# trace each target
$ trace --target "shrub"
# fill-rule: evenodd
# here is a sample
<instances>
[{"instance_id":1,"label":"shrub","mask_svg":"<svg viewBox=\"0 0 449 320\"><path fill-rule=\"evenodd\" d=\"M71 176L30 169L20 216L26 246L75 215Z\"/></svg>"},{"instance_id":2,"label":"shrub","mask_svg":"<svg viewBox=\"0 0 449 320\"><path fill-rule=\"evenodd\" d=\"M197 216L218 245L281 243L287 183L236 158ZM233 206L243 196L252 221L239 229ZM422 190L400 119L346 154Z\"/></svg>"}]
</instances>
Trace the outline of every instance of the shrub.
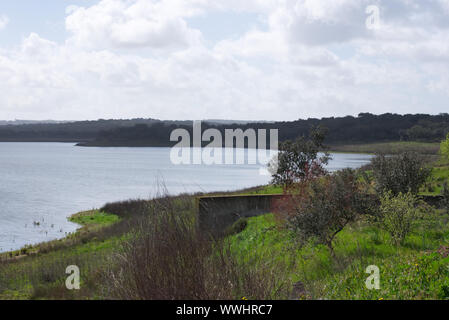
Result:
<instances>
[{"instance_id":1,"label":"shrub","mask_svg":"<svg viewBox=\"0 0 449 320\"><path fill-rule=\"evenodd\" d=\"M326 153L320 156L319 152L325 148L323 144L326 134L323 128L319 127L311 130L308 138L301 136L294 141L286 141L280 144L279 149L279 153L277 157L277 167L272 176L272 184L279 185L285 187L289 187L295 183L319 176L323 175L326 171L324 167L330 159L329 154Z\"/></svg>"},{"instance_id":2,"label":"shrub","mask_svg":"<svg viewBox=\"0 0 449 320\"><path fill-rule=\"evenodd\" d=\"M425 182L431 174L431 168L426 167L423 158L416 153L410 152L406 152L398 155L389 156L379 155L372 159L371 163L376 189L379 194L382 194L387 191L391 191L394 195L410 192L414 194L418 193L419 189Z\"/></svg>"},{"instance_id":3,"label":"shrub","mask_svg":"<svg viewBox=\"0 0 449 320\"><path fill-rule=\"evenodd\" d=\"M444 208L447 214L449 214L449 186L447 182L445 182L441 191L442 201L443 208Z\"/></svg>"},{"instance_id":4,"label":"shrub","mask_svg":"<svg viewBox=\"0 0 449 320\"><path fill-rule=\"evenodd\" d=\"M322 178L311 180L298 186L296 191L275 205L275 212L286 222L286 226L295 234L300 243L305 243L312 238L327 246L334 255L332 242L337 234L349 223L355 220L359 214L366 213L370 210L370 199L368 195L362 187L355 172L350 169L345 169L334 174L326 176Z\"/></svg>"},{"instance_id":5,"label":"shrub","mask_svg":"<svg viewBox=\"0 0 449 320\"><path fill-rule=\"evenodd\" d=\"M415 205L417 202L417 198L411 192L405 193L400 193L396 196L390 191L384 194L381 198L381 205L380 209L382 217L382 221L381 225L390 235L394 243L398 245L402 243L411 230L413 222L418 213L418 210Z\"/></svg>"}]
</instances>

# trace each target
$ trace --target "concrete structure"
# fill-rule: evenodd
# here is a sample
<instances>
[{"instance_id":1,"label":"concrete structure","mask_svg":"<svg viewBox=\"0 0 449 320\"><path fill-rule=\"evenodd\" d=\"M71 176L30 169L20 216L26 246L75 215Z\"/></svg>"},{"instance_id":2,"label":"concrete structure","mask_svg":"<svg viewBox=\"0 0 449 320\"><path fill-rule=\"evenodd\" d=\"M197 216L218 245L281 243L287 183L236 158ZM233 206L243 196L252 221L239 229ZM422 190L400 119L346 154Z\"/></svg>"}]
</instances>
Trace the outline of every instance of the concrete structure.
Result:
<instances>
[{"instance_id":1,"label":"concrete structure","mask_svg":"<svg viewBox=\"0 0 449 320\"><path fill-rule=\"evenodd\" d=\"M273 201L277 199L282 199L283 195L275 194L271 194L267 195L244 195L204 196L196 198L197 203L198 221L198 225L200 229L213 235L220 235L230 226L240 218L245 217L251 217L265 214L271 212L273 207Z\"/></svg>"},{"instance_id":2,"label":"concrete structure","mask_svg":"<svg viewBox=\"0 0 449 320\"><path fill-rule=\"evenodd\" d=\"M238 219L243 218L256 216L265 214L273 211L273 205L274 201L283 199L286 195L272 194L266 195L232 195L210 196L205 196L197 197L196 201L198 217L198 225L199 229L214 236L222 235L224 231L235 223ZM442 196L421 196L421 199L432 205L439 206L442 200Z\"/></svg>"}]
</instances>

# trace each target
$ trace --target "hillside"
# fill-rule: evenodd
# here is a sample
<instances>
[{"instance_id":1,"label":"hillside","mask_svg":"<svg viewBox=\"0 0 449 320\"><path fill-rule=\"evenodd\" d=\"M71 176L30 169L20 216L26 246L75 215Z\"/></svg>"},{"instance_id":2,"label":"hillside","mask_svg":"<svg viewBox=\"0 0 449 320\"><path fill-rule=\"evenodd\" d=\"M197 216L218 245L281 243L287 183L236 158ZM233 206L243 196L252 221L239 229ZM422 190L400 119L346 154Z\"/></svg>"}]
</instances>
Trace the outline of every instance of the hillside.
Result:
<instances>
[{"instance_id":1,"label":"hillside","mask_svg":"<svg viewBox=\"0 0 449 320\"><path fill-rule=\"evenodd\" d=\"M290 140L302 135L307 135L311 127L321 125L329 129L328 137L326 142L333 145L371 143L397 141L439 142L449 131L449 114L431 115L422 114L408 115L388 114L377 115L362 113L355 117L351 116L301 120L285 122L247 122L237 121L233 124L229 121L222 123L218 121L204 121L201 129L216 128L224 135L224 129L278 129L280 141ZM37 123L14 125L0 125L0 142L10 141L23 142L43 141L54 142L76 142L83 146L151 146L156 147L171 146L175 143L169 141L170 133L177 128L183 128L192 133L192 121L164 121L152 119L102 120L55 123Z\"/></svg>"},{"instance_id":2,"label":"hillside","mask_svg":"<svg viewBox=\"0 0 449 320\"><path fill-rule=\"evenodd\" d=\"M207 123L202 123L202 130L213 128L218 129L224 138L225 129L234 129L239 128L243 130L252 129L279 129L279 141L292 140L301 135L307 135L310 129L315 126L323 126L329 130L326 143L330 145L372 143L400 141L440 142L449 131L449 114L443 114L435 116L429 115L404 115L390 114L376 115L364 113L354 117L350 116L339 118L307 119L288 122L233 124L220 125ZM150 126L141 124L130 127L124 127L102 132L93 140L80 144L84 146L171 146L175 143L169 141L170 133L177 128L186 129L193 138L192 125L180 125L160 122Z\"/></svg>"}]
</instances>

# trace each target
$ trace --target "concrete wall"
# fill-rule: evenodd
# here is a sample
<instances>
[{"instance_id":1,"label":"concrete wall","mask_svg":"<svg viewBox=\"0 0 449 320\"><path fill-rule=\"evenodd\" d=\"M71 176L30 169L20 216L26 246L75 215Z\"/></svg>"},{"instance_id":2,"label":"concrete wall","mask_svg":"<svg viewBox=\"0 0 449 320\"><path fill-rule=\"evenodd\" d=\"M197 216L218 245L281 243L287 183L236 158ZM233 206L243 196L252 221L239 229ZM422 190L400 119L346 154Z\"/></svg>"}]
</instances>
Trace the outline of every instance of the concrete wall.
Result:
<instances>
[{"instance_id":1,"label":"concrete wall","mask_svg":"<svg viewBox=\"0 0 449 320\"><path fill-rule=\"evenodd\" d=\"M230 226L240 218L243 217L251 217L265 214L272 211L273 200L282 198L282 195L239 195L235 196L205 196L197 198L198 222L199 229L214 235L220 235Z\"/></svg>"}]
</instances>

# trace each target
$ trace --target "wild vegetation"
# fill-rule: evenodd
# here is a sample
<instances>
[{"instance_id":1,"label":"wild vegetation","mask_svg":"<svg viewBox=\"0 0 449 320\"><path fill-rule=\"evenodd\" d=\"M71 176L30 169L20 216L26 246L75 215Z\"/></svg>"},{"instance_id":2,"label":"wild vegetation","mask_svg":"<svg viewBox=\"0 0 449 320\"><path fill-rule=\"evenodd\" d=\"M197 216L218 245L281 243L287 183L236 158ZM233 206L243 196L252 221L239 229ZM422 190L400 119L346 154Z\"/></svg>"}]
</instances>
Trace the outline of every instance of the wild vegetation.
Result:
<instances>
[{"instance_id":1,"label":"wild vegetation","mask_svg":"<svg viewBox=\"0 0 449 320\"><path fill-rule=\"evenodd\" d=\"M372 209L372 204L368 194L362 187L355 172L349 168L338 172L332 175L323 175L321 179L313 178L297 183L294 188L289 187L284 197L276 202L274 209L278 217L299 241L303 246L312 240L325 245L329 248L332 255L334 254L333 245L334 240L338 233L342 231L349 223L354 222L361 212L368 214Z\"/></svg>"},{"instance_id":2,"label":"wild vegetation","mask_svg":"<svg viewBox=\"0 0 449 320\"><path fill-rule=\"evenodd\" d=\"M235 252L224 239L213 240L206 234L196 229L192 213L192 202L189 197L176 199L165 197L148 203L146 215L133 230L133 236L124 243L114 256L118 258L118 262L108 273L108 293L112 298L125 299L238 299L245 297L256 299L279 299L288 297L289 288L285 262L278 259L279 255L254 258L250 250L244 252Z\"/></svg>"},{"instance_id":3,"label":"wild vegetation","mask_svg":"<svg viewBox=\"0 0 449 320\"><path fill-rule=\"evenodd\" d=\"M403 154L386 161L380 155L375 162L381 159L386 174L398 177L399 183L386 183L382 174L373 174L375 164L358 172L360 185L352 194L369 191L378 204L373 210L361 209L350 215L348 224L344 219L340 220L342 228L335 235L330 249L328 241L319 241L324 231L336 226L339 221L335 214L335 210L343 215L353 206L347 204L337 210L338 199L329 200L337 191L332 186L327 190L313 191L330 184L328 175L308 181L305 196L304 189L300 189L294 196L304 200L304 202L288 200L292 205L277 206L275 214L249 219L247 229L231 238L235 246L253 248L257 252L275 252L279 248L291 246L299 238L301 245L290 251L290 255L283 257L289 261L295 261L296 268L291 272L291 278L296 287L302 288L297 293L296 298L305 299L449 299L449 248L447 244L449 237L449 222L444 201L434 207L420 200L420 194L441 194L445 194L449 171L448 163L443 160L432 163L424 163L417 155ZM367 277L366 268L371 265L379 266L381 283L379 290L369 290L364 286ZM299 223L302 228L301 233L291 226L291 221ZM409 157L413 157L412 165L403 165ZM326 212L335 218L327 220ZM431 193L428 188L429 184L434 186ZM428 166L434 167L430 175ZM349 201L351 196L342 199ZM343 190L351 190L347 186ZM305 236L309 241L303 241ZM343 173L336 173L337 177Z\"/></svg>"},{"instance_id":4,"label":"wild vegetation","mask_svg":"<svg viewBox=\"0 0 449 320\"><path fill-rule=\"evenodd\" d=\"M408 153L390 157L377 156L369 167L358 170L345 170L334 173L316 170L309 174L310 165L320 156L316 151L316 144L304 138L298 143L287 143L281 152L295 151L286 158L296 162L293 166L280 166L279 171L295 168L294 172L278 174L292 178L293 182L247 190L242 193L283 193L283 201L275 205L271 214L237 221L222 238L216 239L197 229L194 197L190 195L169 197L163 194L155 199L127 201L108 204L100 209L73 215L71 220L83 226L66 238L0 255L0 299L243 299L362 299L449 299L449 216L447 211L449 164L444 157L432 163L416 154ZM66 290L66 267L70 265L78 265L81 271L81 290ZM380 290L370 290L365 287L366 268L372 264L380 268ZM426 201L425 194L438 201ZM313 147L301 148L305 144Z\"/></svg>"},{"instance_id":5,"label":"wild vegetation","mask_svg":"<svg viewBox=\"0 0 449 320\"><path fill-rule=\"evenodd\" d=\"M379 193L390 192L394 195L410 192L413 194L417 194L420 188L427 180L430 177L432 169L426 165L423 157L416 153L406 152L397 155L389 156L381 154L373 158L371 162L372 174L375 184L376 191Z\"/></svg>"},{"instance_id":6,"label":"wild vegetation","mask_svg":"<svg viewBox=\"0 0 449 320\"><path fill-rule=\"evenodd\" d=\"M413 222L418 216L417 204L418 200L414 194L410 191L406 193L399 192L399 194L394 195L391 190L384 192L380 199L381 202L380 209L381 227L390 234L392 241L395 245L399 245L403 243L407 236L411 231Z\"/></svg>"}]
</instances>

